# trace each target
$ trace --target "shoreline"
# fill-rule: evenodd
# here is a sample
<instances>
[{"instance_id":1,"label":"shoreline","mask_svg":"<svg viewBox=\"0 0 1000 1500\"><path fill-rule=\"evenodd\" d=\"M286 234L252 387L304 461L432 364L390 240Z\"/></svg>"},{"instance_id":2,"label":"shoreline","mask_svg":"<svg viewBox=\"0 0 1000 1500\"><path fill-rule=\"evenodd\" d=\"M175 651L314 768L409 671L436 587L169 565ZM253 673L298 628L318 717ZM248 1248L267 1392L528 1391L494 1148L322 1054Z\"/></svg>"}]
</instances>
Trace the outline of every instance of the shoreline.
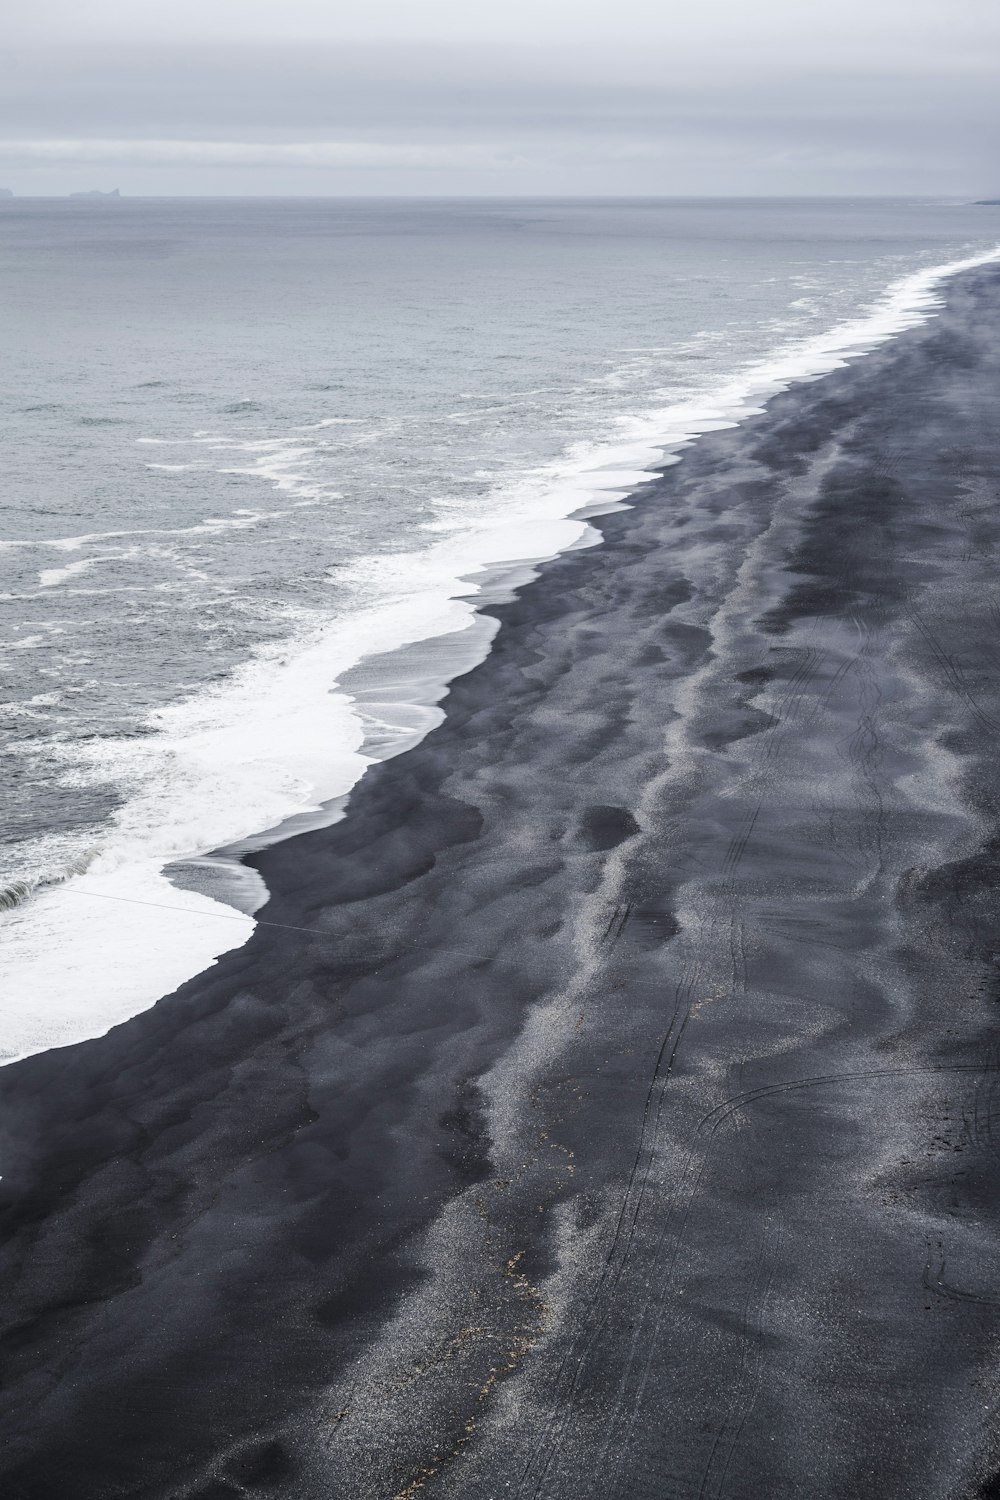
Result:
<instances>
[{"instance_id":1,"label":"shoreline","mask_svg":"<svg viewBox=\"0 0 1000 1500\"><path fill-rule=\"evenodd\" d=\"M785 1495L984 1496L998 1465L995 1263L1000 1205L989 1131L997 1109L995 936L1000 798L992 741L1000 715L995 657L996 393L1000 386L1000 269L953 278L943 312L851 365L779 395L741 425L703 437L635 506L600 518L603 546L561 555L494 614L501 624L486 660L452 683L443 722L408 752L373 768L353 792L348 817L250 856L272 893L263 917L307 933L266 929L179 992L101 1038L2 1069L6 1482L23 1498L210 1500L274 1492L298 1500L538 1496Z\"/></svg>"},{"instance_id":2,"label":"shoreline","mask_svg":"<svg viewBox=\"0 0 1000 1500\"><path fill-rule=\"evenodd\" d=\"M450 683L488 653L493 632L491 607L534 578L545 563L575 548L602 544L591 520L642 500L642 492L707 434L749 420L777 394L864 357L899 333L932 317L950 277L1000 256L1000 249L910 273L890 284L876 302L821 334L787 342L698 398L644 417L630 434L581 465L562 460L546 466L548 505L564 490L585 502L531 523L539 533L524 555L510 556L510 518L494 538L483 530L476 568L457 579L437 602L438 629L385 650L365 651L344 670L327 660L345 621L277 652L285 668L261 658L240 669L222 692L244 698L277 691L278 712L293 714L283 742L298 755L298 728L315 747L316 775L322 761L327 784L313 786L310 804L200 849L116 863L101 856L93 869L37 892L7 924L6 943L10 968L25 999L3 1066L53 1046L68 1045L104 1034L247 941L254 928L253 916L267 899L266 885L242 857L307 830L335 823L368 766L407 750L440 722ZM214 752L196 699L167 711L182 759L193 748L202 773L217 780L224 758L239 753L239 735L225 730ZM88 923L73 923L74 985L94 993L84 1010L53 1014L49 998L61 985L59 964L37 958L38 947L58 954L69 936L63 930L66 902L88 911ZM317 680L329 723L301 726L302 705L289 700L287 672ZM120 951L114 990L108 984L103 953L113 943ZM126 823L117 838L123 848L137 847L137 830ZM156 804L140 794L138 812L156 822ZM399 629L379 614L379 631ZM127 934L115 912L128 909ZM497 551L491 563L482 549Z\"/></svg>"}]
</instances>

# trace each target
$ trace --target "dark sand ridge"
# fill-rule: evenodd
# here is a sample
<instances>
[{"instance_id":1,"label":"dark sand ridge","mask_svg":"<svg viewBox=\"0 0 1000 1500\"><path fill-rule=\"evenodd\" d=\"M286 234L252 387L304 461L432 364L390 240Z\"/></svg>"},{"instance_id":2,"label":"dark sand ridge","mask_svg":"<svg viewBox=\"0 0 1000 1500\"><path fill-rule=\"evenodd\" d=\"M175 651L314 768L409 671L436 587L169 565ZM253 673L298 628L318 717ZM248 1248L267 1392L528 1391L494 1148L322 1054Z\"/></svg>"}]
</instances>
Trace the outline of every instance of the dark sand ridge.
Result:
<instances>
[{"instance_id":1,"label":"dark sand ridge","mask_svg":"<svg viewBox=\"0 0 1000 1500\"><path fill-rule=\"evenodd\" d=\"M1000 271L987 268L951 282L947 312L844 370L781 396L739 429L702 438L632 509L599 520L606 545L555 560L508 606L490 658L452 686L444 723L408 754L373 769L353 793L346 820L255 857L274 896L264 916L317 934L260 929L248 946L109 1036L0 1070L4 1313L0 1473L5 1500L232 1500L236 1495L311 1500L788 1497L1000 1497L1000 1179L991 1132L1000 1104L1000 772Z\"/></svg>"}]
</instances>

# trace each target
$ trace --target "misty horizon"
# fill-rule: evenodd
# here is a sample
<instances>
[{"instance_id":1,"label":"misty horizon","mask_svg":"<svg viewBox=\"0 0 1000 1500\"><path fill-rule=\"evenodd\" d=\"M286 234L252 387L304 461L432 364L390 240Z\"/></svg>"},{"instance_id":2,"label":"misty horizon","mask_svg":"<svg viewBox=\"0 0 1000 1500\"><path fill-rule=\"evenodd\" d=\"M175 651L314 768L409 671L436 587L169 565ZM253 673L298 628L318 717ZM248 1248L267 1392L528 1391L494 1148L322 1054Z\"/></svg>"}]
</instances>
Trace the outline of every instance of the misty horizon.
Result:
<instances>
[{"instance_id":1,"label":"misty horizon","mask_svg":"<svg viewBox=\"0 0 1000 1500\"><path fill-rule=\"evenodd\" d=\"M84 14L58 0L47 1L7 23L8 57L0 117L0 183L21 196L55 196L107 185L129 196L652 197L985 197L998 192L1000 15L983 0L961 0L945 16L939 6L849 2L833 13L804 17L785 0L764 0L750 15L729 0L712 0L695 15L665 17L644 0L624 0L611 18L602 7L582 6L569 22L559 4L507 5L502 15L474 16L445 0L413 8L394 4L328 9L306 0L275 8L216 0L139 18L119 0L96 0Z\"/></svg>"}]
</instances>

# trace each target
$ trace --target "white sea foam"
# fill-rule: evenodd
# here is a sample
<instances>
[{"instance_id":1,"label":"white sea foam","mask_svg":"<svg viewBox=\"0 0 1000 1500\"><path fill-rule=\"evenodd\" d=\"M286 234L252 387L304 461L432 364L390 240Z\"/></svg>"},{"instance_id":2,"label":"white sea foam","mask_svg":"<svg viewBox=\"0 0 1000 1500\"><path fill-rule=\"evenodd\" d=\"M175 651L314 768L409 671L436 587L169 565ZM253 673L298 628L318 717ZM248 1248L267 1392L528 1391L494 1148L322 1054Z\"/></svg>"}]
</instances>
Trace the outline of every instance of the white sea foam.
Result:
<instances>
[{"instance_id":1,"label":"white sea foam","mask_svg":"<svg viewBox=\"0 0 1000 1500\"><path fill-rule=\"evenodd\" d=\"M355 581L368 586L371 607L261 651L222 684L158 712L145 739L95 740L83 776L132 788L88 870L0 917L5 939L0 989L8 998L3 1042L8 1059L95 1036L144 1009L250 935L252 919L208 896L177 888L162 874L164 865L243 840L263 841L259 831L328 821L368 764L409 746L437 722L447 681L485 656L495 626L475 611L500 577L520 582L537 561L598 539L586 517L615 508L699 434L736 424L793 382L817 378L930 316L938 302L941 281L962 270L1000 258L998 250L909 275L866 312L817 336L791 343L693 399L661 405L622 421L619 442L577 444L560 459L504 484L488 512L442 507L422 551L373 557L351 569ZM201 433L197 442L253 455L245 469L308 501L318 494L303 445L274 440L237 445L217 434ZM261 513L245 512L229 518L210 518L186 532L253 525ZM72 551L87 541L127 535L170 535L166 530L56 539L46 544ZM64 579L77 564L49 572ZM336 686L350 672L351 692Z\"/></svg>"},{"instance_id":2,"label":"white sea foam","mask_svg":"<svg viewBox=\"0 0 1000 1500\"><path fill-rule=\"evenodd\" d=\"M214 536L231 531L248 530L263 522L283 518L288 514L287 510L266 511L246 509L238 509L223 517L208 517L190 526L175 528L141 528L77 534L65 537L45 538L20 538L0 540L0 550L17 551L49 548L59 551L77 551L89 545L131 538L188 538L202 535ZM72 576L72 570L81 571L90 566L93 559L84 562L72 564L68 570L51 570Z\"/></svg>"},{"instance_id":3,"label":"white sea foam","mask_svg":"<svg viewBox=\"0 0 1000 1500\"><path fill-rule=\"evenodd\" d=\"M15 641L0 641L0 650L23 650L34 649L46 643L47 637L42 634L32 634Z\"/></svg>"},{"instance_id":4,"label":"white sea foam","mask_svg":"<svg viewBox=\"0 0 1000 1500\"><path fill-rule=\"evenodd\" d=\"M243 944L253 930L253 919L196 893L176 890L151 860L102 875L93 875L45 891L3 915L4 1008L0 1064L101 1034L154 1002L151 974L159 974L155 988L166 994L214 960L222 951Z\"/></svg>"},{"instance_id":5,"label":"white sea foam","mask_svg":"<svg viewBox=\"0 0 1000 1500\"><path fill-rule=\"evenodd\" d=\"M39 587L44 588L55 587L88 571L102 559L96 557L84 559L80 559L59 568L41 570L38 579Z\"/></svg>"}]
</instances>

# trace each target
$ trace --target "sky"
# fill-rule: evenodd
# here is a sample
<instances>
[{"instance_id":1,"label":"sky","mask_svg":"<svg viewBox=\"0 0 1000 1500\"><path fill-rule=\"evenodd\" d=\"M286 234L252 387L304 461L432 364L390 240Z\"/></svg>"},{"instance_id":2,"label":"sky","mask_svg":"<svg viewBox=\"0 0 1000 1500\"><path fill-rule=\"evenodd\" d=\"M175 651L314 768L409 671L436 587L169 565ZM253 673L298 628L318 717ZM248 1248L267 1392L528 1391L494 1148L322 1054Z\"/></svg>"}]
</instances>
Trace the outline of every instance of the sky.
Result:
<instances>
[{"instance_id":1,"label":"sky","mask_svg":"<svg viewBox=\"0 0 1000 1500\"><path fill-rule=\"evenodd\" d=\"M571 195L860 195L1000 196L1000 0L623 0L505 0L495 7L460 0L255 0L21 0L0 25L0 187L40 195L116 187L126 194Z\"/></svg>"}]
</instances>

